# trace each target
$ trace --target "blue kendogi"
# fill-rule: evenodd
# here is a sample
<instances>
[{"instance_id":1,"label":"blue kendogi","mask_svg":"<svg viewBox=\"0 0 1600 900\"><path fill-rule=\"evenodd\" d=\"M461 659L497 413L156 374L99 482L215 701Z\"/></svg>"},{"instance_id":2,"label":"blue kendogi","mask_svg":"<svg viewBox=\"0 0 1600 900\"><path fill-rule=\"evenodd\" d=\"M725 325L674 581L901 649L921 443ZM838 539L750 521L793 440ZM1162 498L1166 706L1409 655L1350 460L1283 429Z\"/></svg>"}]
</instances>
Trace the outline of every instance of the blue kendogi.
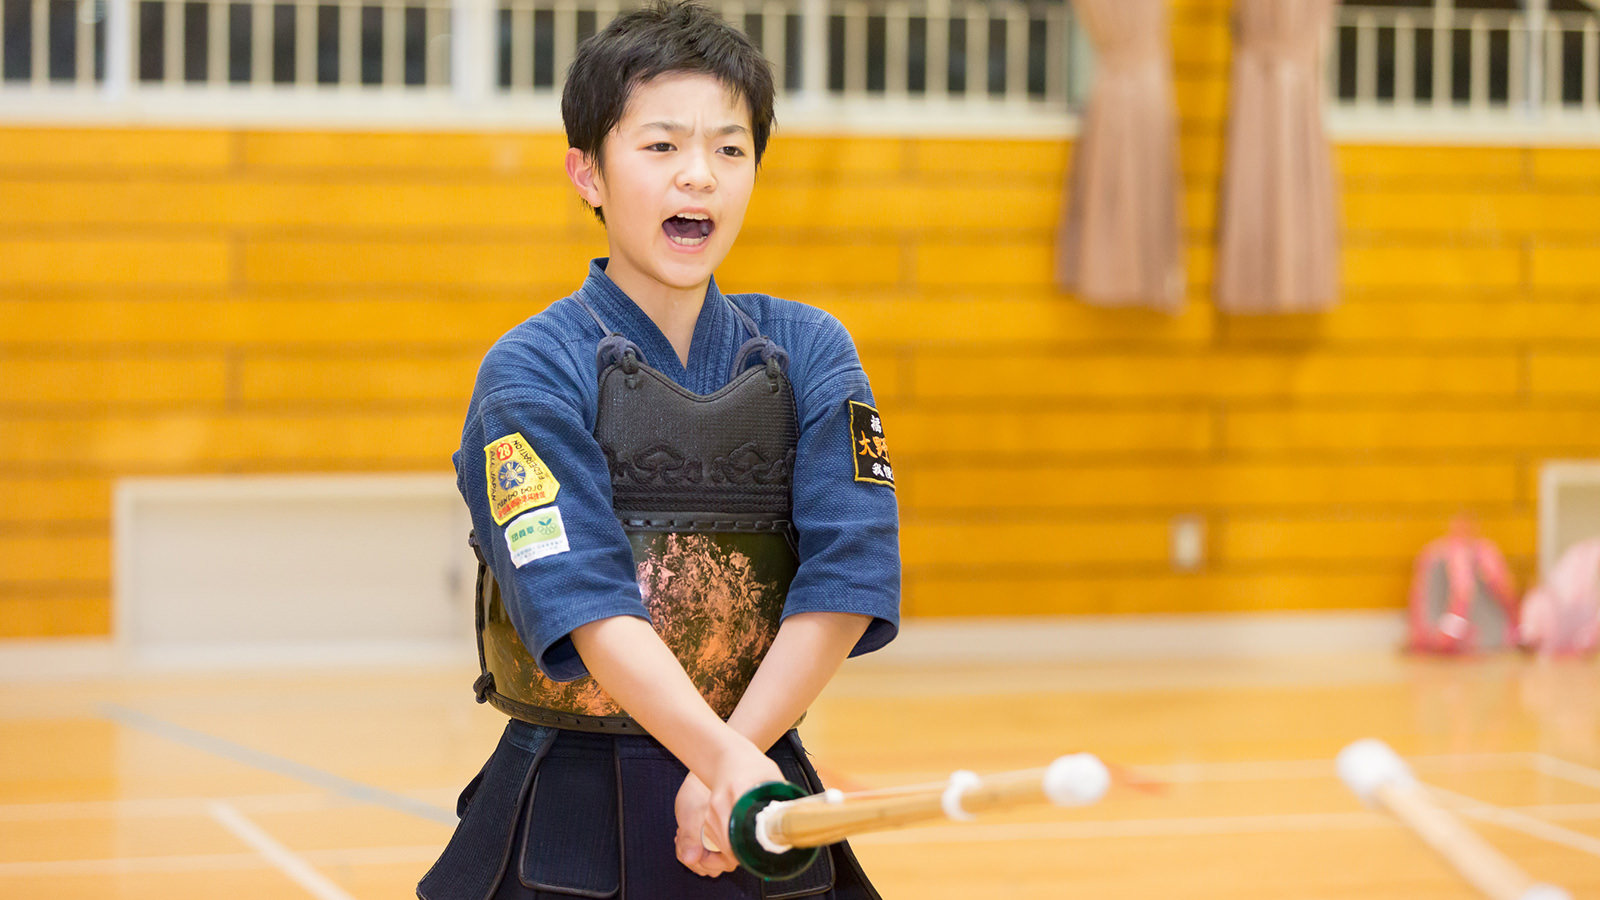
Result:
<instances>
[{"instance_id":1,"label":"blue kendogi","mask_svg":"<svg viewBox=\"0 0 1600 900\"><path fill-rule=\"evenodd\" d=\"M715 712L730 715L785 616L803 612L855 613L873 618L851 656L882 648L898 629L899 571L896 503L883 426L848 333L821 310L759 294L725 296L711 282L684 366L660 328L607 277L603 259L594 261L582 289L504 335L483 361L455 463L481 562L477 622L482 673L475 686L478 698L512 717L499 745L457 803L461 821L443 855L418 886L423 900L568 897L683 898L878 897L846 844L836 844L794 880L767 883L741 869L712 880L696 875L676 859L674 799L688 771L590 678L569 637L581 625L620 614L648 618ZM792 729L768 752L786 778L815 792L823 788Z\"/></svg>"}]
</instances>

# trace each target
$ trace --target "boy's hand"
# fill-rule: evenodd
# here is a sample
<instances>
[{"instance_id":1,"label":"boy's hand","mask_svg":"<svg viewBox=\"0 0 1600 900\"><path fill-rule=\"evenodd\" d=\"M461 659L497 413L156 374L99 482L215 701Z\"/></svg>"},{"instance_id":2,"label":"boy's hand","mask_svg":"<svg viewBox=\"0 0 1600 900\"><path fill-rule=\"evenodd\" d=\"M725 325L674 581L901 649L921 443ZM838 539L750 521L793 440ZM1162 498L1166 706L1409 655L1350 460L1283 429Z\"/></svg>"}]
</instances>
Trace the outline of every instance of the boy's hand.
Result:
<instances>
[{"instance_id":1,"label":"boy's hand","mask_svg":"<svg viewBox=\"0 0 1600 900\"><path fill-rule=\"evenodd\" d=\"M702 839L702 831L709 814L710 791L698 777L690 773L685 779L677 795L675 806L677 825L675 840L677 859L697 875L714 878L737 867L731 853L713 852L705 849ZM711 832L704 832L708 838Z\"/></svg>"},{"instance_id":2,"label":"boy's hand","mask_svg":"<svg viewBox=\"0 0 1600 900\"><path fill-rule=\"evenodd\" d=\"M694 872L709 877L715 877L736 867L727 830L733 804L749 789L768 781L783 780L783 776L774 762L746 741L741 741L744 747L733 753L718 767L714 786L708 789L695 775L688 776L678 795L675 807L678 825L675 842L679 859ZM722 850L714 853L704 849L701 834Z\"/></svg>"}]
</instances>

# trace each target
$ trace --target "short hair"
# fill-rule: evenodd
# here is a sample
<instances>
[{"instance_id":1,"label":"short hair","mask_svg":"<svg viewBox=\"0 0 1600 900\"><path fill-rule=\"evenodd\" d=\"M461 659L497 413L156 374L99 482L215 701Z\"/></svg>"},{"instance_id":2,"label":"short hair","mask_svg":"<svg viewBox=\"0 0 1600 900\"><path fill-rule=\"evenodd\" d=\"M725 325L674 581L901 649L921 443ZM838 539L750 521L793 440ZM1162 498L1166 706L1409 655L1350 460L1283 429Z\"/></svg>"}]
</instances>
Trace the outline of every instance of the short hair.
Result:
<instances>
[{"instance_id":1,"label":"short hair","mask_svg":"<svg viewBox=\"0 0 1600 900\"><path fill-rule=\"evenodd\" d=\"M774 122L774 82L770 64L742 33L693 0L651 0L645 7L623 14L578 47L567 74L561 102L562 115L570 147L577 148L601 164L604 140L620 121L634 90L650 79L672 73L699 73L714 76L746 103L750 114L755 161L758 167Z\"/></svg>"}]
</instances>

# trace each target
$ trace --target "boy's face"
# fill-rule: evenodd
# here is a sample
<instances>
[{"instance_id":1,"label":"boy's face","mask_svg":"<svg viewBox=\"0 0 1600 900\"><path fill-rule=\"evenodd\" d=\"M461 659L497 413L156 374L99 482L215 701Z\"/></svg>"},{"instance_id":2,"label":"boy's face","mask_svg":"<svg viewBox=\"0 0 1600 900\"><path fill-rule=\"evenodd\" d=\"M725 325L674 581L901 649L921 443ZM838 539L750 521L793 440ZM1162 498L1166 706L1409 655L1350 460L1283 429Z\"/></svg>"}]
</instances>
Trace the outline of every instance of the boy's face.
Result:
<instances>
[{"instance_id":1,"label":"boy's face","mask_svg":"<svg viewBox=\"0 0 1600 900\"><path fill-rule=\"evenodd\" d=\"M604 211L611 258L607 275L634 298L661 290L703 291L712 274L730 250L741 227L756 177L750 114L744 101L716 78L702 74L678 73L656 77L636 87L616 128L605 139L603 169L576 149L568 150L568 171L586 202Z\"/></svg>"}]
</instances>

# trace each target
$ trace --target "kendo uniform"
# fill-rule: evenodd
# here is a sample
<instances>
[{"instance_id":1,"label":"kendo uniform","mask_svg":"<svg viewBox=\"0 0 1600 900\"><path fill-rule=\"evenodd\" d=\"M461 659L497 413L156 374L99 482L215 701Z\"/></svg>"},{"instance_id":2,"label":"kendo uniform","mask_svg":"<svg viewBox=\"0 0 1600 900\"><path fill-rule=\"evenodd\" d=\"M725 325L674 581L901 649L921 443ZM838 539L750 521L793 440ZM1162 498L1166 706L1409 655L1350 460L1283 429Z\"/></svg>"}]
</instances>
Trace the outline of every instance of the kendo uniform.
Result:
<instances>
[{"instance_id":1,"label":"kendo uniform","mask_svg":"<svg viewBox=\"0 0 1600 900\"><path fill-rule=\"evenodd\" d=\"M844 327L820 310L758 294L723 296L712 281L697 322L687 368L656 325L605 275L603 259L594 261L582 289L509 332L484 358L456 462L458 485L470 508L480 569L476 616L482 674L475 685L478 698L512 717L494 753L458 799L459 828L417 889L422 900L523 900L580 897L655 900L816 897L822 900L879 900L846 844L836 844L794 880L765 882L742 869L709 880L676 860L674 801L688 770L589 678L569 636L577 626L616 614L648 618L717 714L730 716L786 615L815 610L873 616L851 656L881 648L898 629L899 570L893 473L866 379ZM815 792L823 788L792 728L768 752L786 778Z\"/></svg>"}]
</instances>

